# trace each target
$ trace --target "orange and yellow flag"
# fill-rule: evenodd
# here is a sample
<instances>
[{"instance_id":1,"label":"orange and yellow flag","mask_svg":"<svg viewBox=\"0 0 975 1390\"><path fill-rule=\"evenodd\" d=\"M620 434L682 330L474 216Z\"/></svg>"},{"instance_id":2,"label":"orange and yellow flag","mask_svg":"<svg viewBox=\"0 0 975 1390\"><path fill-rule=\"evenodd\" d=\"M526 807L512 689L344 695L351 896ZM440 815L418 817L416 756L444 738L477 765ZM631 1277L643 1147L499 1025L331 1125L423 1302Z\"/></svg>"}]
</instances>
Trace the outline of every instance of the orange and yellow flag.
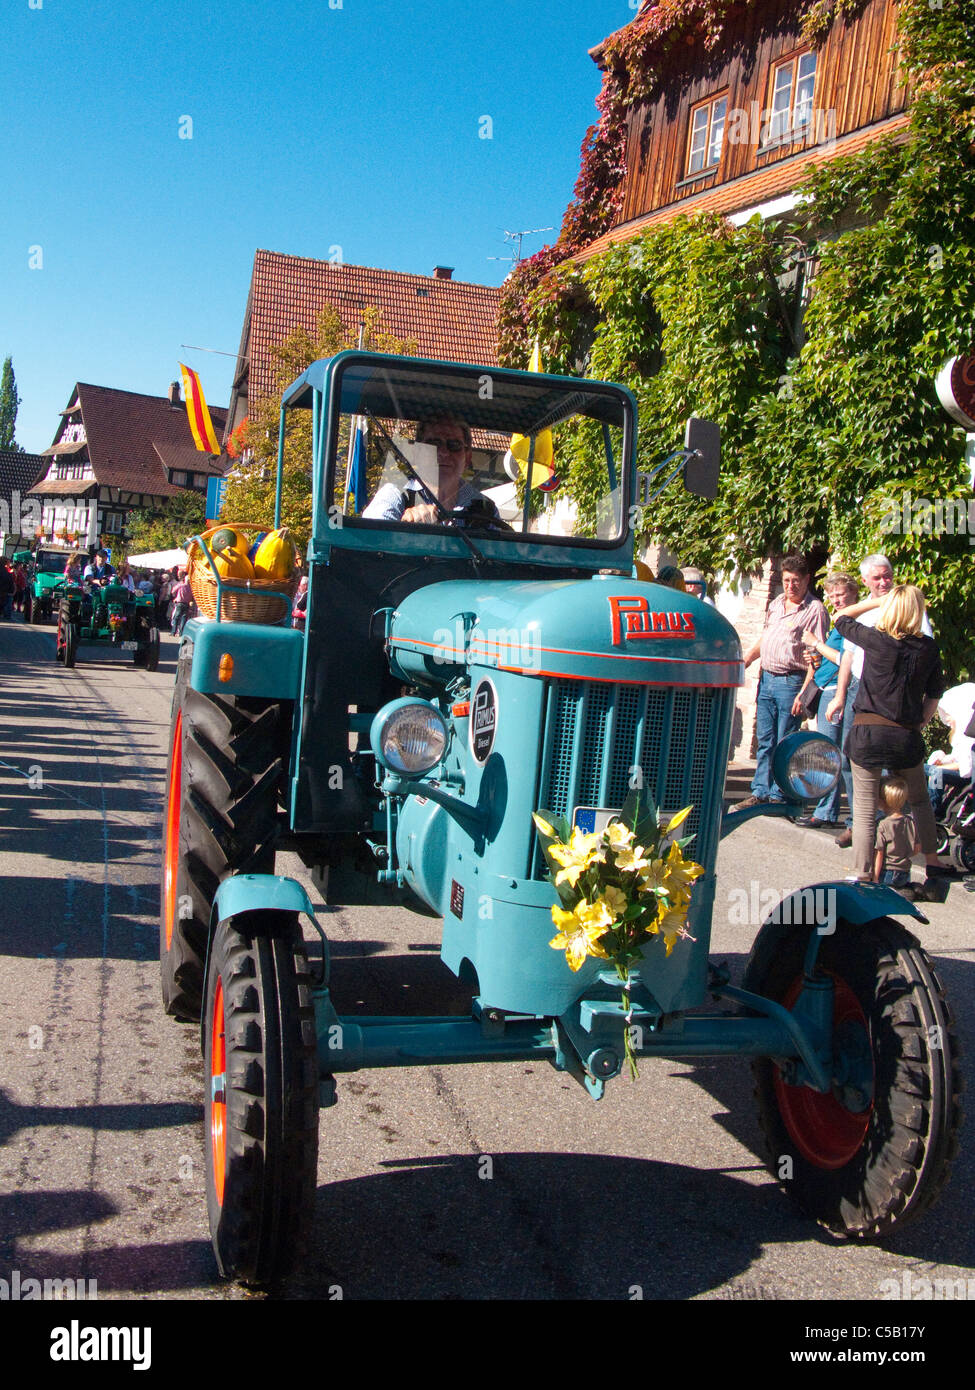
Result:
<instances>
[{"instance_id":1,"label":"orange and yellow flag","mask_svg":"<svg viewBox=\"0 0 975 1390\"><path fill-rule=\"evenodd\" d=\"M195 371L180 363L188 418L197 449L212 454L220 454L220 446L217 440L198 375Z\"/></svg>"}]
</instances>

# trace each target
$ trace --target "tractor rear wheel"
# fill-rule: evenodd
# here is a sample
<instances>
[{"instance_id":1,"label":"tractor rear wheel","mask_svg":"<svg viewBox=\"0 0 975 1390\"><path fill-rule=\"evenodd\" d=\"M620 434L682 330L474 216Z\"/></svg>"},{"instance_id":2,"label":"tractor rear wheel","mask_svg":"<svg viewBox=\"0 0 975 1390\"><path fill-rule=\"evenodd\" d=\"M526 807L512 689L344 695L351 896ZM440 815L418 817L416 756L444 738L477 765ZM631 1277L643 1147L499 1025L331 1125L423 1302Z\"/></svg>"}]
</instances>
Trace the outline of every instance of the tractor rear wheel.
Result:
<instances>
[{"instance_id":1,"label":"tractor rear wheel","mask_svg":"<svg viewBox=\"0 0 975 1390\"><path fill-rule=\"evenodd\" d=\"M244 917L242 931L227 923L218 928L209 958L204 1019L206 1186L211 1239L221 1275L259 1285L288 1272L312 1219L317 1175L318 1121L318 1059L309 967L296 914L263 911Z\"/></svg>"},{"instance_id":2,"label":"tractor rear wheel","mask_svg":"<svg viewBox=\"0 0 975 1390\"><path fill-rule=\"evenodd\" d=\"M171 730L167 806L164 824L160 949L163 1002L167 1012L186 1021L200 1019L211 905L221 880L233 874L273 872L279 787L282 770L280 751L281 704L261 699L221 697L192 690L185 685L186 662L181 661Z\"/></svg>"},{"instance_id":3,"label":"tractor rear wheel","mask_svg":"<svg viewBox=\"0 0 975 1390\"><path fill-rule=\"evenodd\" d=\"M956 1150L960 1119L958 1053L951 1016L940 981L918 940L891 917L860 925L839 921L820 946L818 966L834 979L834 1077L846 1077L827 1094L790 1082L770 1057L755 1060L756 1093L771 1171L807 1214L837 1235L863 1240L881 1239L924 1211L941 1194ZM810 927L767 922L756 939L743 987L791 1007L802 988L804 953Z\"/></svg>"}]
</instances>

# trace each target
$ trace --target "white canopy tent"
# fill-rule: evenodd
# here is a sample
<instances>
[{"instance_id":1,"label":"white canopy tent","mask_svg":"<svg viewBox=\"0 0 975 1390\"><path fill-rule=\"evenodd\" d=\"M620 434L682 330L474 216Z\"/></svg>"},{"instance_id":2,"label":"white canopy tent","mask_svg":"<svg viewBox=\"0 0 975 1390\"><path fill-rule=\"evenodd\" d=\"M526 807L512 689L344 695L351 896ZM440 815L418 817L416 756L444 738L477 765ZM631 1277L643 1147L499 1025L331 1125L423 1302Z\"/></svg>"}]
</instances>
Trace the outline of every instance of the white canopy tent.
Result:
<instances>
[{"instance_id":1,"label":"white canopy tent","mask_svg":"<svg viewBox=\"0 0 975 1390\"><path fill-rule=\"evenodd\" d=\"M128 556L128 562L131 568L140 568L164 570L187 566L187 553L180 547L168 550Z\"/></svg>"}]
</instances>

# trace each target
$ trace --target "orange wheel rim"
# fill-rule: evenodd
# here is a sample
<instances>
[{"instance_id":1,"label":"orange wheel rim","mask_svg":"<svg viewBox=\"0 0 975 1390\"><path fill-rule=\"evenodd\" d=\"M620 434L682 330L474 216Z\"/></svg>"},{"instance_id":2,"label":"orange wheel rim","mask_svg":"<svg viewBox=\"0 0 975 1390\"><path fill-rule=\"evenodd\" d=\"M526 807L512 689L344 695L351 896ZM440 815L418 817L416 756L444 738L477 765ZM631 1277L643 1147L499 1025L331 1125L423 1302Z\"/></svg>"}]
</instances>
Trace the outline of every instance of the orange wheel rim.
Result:
<instances>
[{"instance_id":1,"label":"orange wheel rim","mask_svg":"<svg viewBox=\"0 0 975 1390\"><path fill-rule=\"evenodd\" d=\"M774 1086L781 1114L787 1130L805 1159L818 1168L832 1171L845 1166L861 1148L868 1131L873 1109L872 1100L862 1112L849 1111L832 1093L824 1094L805 1086L789 1086L783 1080L780 1072L776 1071ZM833 1026L835 1036L841 1024L853 1022L869 1033L866 1017L855 995L845 980L833 974L834 990ZM790 1009L801 991L802 977L793 983L783 1003Z\"/></svg>"},{"instance_id":2,"label":"orange wheel rim","mask_svg":"<svg viewBox=\"0 0 975 1390\"><path fill-rule=\"evenodd\" d=\"M180 818L181 778L181 711L177 711L170 768L167 809L164 872L164 916L167 951L171 946L175 922L176 902L176 882Z\"/></svg>"},{"instance_id":3,"label":"orange wheel rim","mask_svg":"<svg viewBox=\"0 0 975 1390\"><path fill-rule=\"evenodd\" d=\"M226 1151L226 1059L225 1026L222 980L218 978L216 986L211 1023L211 1054L210 1077L211 1097L210 1120L210 1140L215 1192L218 1205L222 1206L224 1190Z\"/></svg>"}]
</instances>

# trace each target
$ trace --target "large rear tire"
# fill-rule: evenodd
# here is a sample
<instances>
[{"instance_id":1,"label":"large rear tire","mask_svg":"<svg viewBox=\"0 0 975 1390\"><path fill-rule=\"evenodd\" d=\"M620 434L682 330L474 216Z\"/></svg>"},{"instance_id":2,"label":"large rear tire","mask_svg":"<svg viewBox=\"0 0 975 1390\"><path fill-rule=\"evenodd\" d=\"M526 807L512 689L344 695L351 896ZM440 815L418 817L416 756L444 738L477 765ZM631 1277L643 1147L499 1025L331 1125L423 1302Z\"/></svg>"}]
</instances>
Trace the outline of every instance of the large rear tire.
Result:
<instances>
[{"instance_id":1,"label":"large rear tire","mask_svg":"<svg viewBox=\"0 0 975 1390\"><path fill-rule=\"evenodd\" d=\"M214 696L191 690L185 683L186 662L181 661L171 730L167 805L164 823L160 934L161 983L165 1011L187 1021L201 1018L210 909L220 881L234 873L273 872L280 777L281 704L265 700Z\"/></svg>"},{"instance_id":2,"label":"large rear tire","mask_svg":"<svg viewBox=\"0 0 975 1390\"><path fill-rule=\"evenodd\" d=\"M778 1063L766 1057L754 1062L760 1122L765 1136L770 1169L804 1211L836 1235L863 1240L881 1239L927 1209L942 1192L956 1150L960 1119L958 1053L951 1016L940 981L917 939L891 917L858 926L840 920L821 944L818 965L834 980L834 1077L849 1060L847 1085L835 1084L830 1095L789 1083ZM801 990L804 952L810 928L768 922L757 937L743 987L791 1007ZM872 1067L872 1098L856 1094L861 1080Z\"/></svg>"},{"instance_id":3,"label":"large rear tire","mask_svg":"<svg viewBox=\"0 0 975 1390\"><path fill-rule=\"evenodd\" d=\"M228 924L218 929L209 958L205 1010L205 1123L207 1203L212 1243L221 1275L261 1285L289 1271L313 1215L317 1170L318 1122L318 1061L309 969L296 914L265 912L247 915L242 932Z\"/></svg>"}]
</instances>

